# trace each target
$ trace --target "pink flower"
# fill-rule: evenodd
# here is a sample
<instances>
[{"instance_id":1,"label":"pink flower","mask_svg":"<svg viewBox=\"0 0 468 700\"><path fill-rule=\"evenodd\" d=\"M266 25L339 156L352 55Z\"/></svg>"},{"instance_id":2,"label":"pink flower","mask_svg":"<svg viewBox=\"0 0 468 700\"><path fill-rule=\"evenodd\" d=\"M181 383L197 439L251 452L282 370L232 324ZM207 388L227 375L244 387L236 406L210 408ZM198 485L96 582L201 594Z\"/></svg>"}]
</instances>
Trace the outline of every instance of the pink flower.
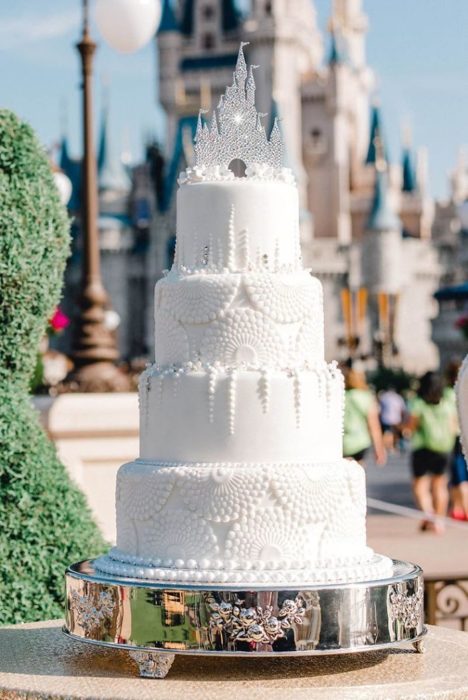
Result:
<instances>
[{"instance_id":1,"label":"pink flower","mask_svg":"<svg viewBox=\"0 0 468 700\"><path fill-rule=\"evenodd\" d=\"M60 332L68 326L70 322L69 318L61 311L59 307L57 307L53 315L49 321L49 325L52 331L56 333Z\"/></svg>"}]
</instances>

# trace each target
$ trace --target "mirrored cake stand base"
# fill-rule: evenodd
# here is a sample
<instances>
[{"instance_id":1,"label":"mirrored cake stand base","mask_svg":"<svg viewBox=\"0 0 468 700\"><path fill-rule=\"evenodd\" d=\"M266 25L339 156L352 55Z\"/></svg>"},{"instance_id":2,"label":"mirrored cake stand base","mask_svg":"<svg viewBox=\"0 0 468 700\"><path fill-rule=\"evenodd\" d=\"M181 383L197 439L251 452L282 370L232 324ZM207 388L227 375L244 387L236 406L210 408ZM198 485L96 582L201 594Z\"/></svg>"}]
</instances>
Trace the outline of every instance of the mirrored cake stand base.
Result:
<instances>
[{"instance_id":1,"label":"mirrored cake stand base","mask_svg":"<svg viewBox=\"0 0 468 700\"><path fill-rule=\"evenodd\" d=\"M77 641L127 650L136 662L142 677L165 678L177 654L230 655L257 657L355 653L385 649L411 642L416 652L423 652L424 623L422 570L414 564L394 560L392 576L381 580L288 587L269 585L211 585L171 583L111 576L95 570L92 559L72 565L66 572L67 609L64 632Z\"/></svg>"}]
</instances>

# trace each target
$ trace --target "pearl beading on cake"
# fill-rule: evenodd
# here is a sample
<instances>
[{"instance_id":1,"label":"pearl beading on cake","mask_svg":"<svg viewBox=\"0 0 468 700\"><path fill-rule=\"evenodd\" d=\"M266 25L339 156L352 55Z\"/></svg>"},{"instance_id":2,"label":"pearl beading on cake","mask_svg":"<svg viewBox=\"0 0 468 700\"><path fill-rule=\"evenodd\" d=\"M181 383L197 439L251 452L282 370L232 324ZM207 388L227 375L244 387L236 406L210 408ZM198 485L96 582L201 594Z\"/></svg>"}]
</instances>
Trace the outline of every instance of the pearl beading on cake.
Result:
<instances>
[{"instance_id":1,"label":"pearl beading on cake","mask_svg":"<svg viewBox=\"0 0 468 700\"><path fill-rule=\"evenodd\" d=\"M211 166L196 166L188 168L180 173L178 179L178 184L181 185L204 182L227 182L234 183L239 181L228 167L216 165ZM245 177L247 181L270 181L288 184L295 184L295 179L291 169L283 167L274 167L261 163L254 163L246 168Z\"/></svg>"},{"instance_id":2,"label":"pearl beading on cake","mask_svg":"<svg viewBox=\"0 0 468 700\"><path fill-rule=\"evenodd\" d=\"M158 365L181 364L191 361L212 364L217 361L226 366L285 367L293 368L323 360L323 314L322 289L319 281L304 272L292 275L283 275L264 273L214 275L188 277L173 273L157 283L155 292L156 360Z\"/></svg>"},{"instance_id":3,"label":"pearl beading on cake","mask_svg":"<svg viewBox=\"0 0 468 700\"><path fill-rule=\"evenodd\" d=\"M116 495L118 533L117 546L108 556L98 560L98 568L109 572L170 581L175 569L177 580L235 581L250 580L307 580L316 575L321 582L337 576L339 580L351 580L365 571L381 575L387 560L373 561L373 552L365 545L365 494L363 469L349 459L327 464L184 463L138 460L121 468L118 475Z\"/></svg>"},{"instance_id":4,"label":"pearl beading on cake","mask_svg":"<svg viewBox=\"0 0 468 700\"><path fill-rule=\"evenodd\" d=\"M284 584L288 586L311 584L321 584L384 579L392 574L392 561L386 557L372 553L368 557L345 563L336 560L314 563L305 563L304 568L294 568L295 562L284 560L280 562L278 568L270 569L254 564L250 567L239 569L231 568L228 561L222 569L220 560L202 560L198 563L194 560L173 562L168 560L168 566L161 566L157 559L149 565L149 559L130 558L117 550L111 550L109 555L98 558L95 562L96 569L108 574L147 579L157 581L162 581L205 584L209 583L230 584ZM207 568L198 567L199 563L207 564Z\"/></svg>"},{"instance_id":5,"label":"pearl beading on cake","mask_svg":"<svg viewBox=\"0 0 468 700\"><path fill-rule=\"evenodd\" d=\"M236 391L237 369L259 373L258 380L257 396L261 404L264 415L269 412L271 399L271 374L272 368L241 363L233 366L219 362L205 363L198 361L168 367L156 364L148 366L141 376L139 381L140 407L142 424L147 426L147 422L149 406L148 396L151 385L151 378L157 378L158 385L159 404L163 402L165 380L171 380L173 395L177 394L180 377L200 374L204 374L207 380L208 422L213 424L215 413L215 401L218 380L227 375L230 379L229 390L229 402L227 408L229 419L229 433L234 435L235 425ZM317 378L318 398L323 396L322 386L326 386L325 405L326 414L330 416L330 408L333 398L330 388L330 381L339 382L340 390L343 385L343 379L335 361L329 364L322 362L312 366L306 363L301 367L293 369L275 369L293 381L293 406L295 414L297 427L300 428L302 417L302 377L304 373L313 375ZM343 404L340 417L340 426L342 429Z\"/></svg>"}]
</instances>

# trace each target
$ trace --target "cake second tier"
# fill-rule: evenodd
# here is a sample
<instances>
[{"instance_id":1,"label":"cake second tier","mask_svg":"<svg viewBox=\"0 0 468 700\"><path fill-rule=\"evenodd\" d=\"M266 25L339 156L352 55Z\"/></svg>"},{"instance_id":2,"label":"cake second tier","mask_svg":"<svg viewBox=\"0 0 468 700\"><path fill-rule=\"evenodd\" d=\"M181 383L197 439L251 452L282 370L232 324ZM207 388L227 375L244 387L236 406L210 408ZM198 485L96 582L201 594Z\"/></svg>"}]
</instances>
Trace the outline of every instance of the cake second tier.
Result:
<instances>
[{"instance_id":1,"label":"cake second tier","mask_svg":"<svg viewBox=\"0 0 468 700\"><path fill-rule=\"evenodd\" d=\"M343 377L334 364L328 365L324 362L313 368L297 370L267 370L229 369L214 365L206 367L194 365L160 369L156 366L148 368L142 376L140 383L140 454L143 459L170 461L239 462L288 462L306 463L339 459L342 455Z\"/></svg>"}]
</instances>

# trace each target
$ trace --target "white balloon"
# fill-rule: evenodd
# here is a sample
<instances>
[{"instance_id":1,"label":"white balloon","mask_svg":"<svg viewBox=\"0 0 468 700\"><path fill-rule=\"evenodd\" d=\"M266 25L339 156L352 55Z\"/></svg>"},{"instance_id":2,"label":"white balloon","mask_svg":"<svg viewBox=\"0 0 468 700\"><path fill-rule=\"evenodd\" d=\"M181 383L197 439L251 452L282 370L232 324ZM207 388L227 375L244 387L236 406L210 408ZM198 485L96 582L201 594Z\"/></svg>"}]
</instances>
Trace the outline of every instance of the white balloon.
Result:
<instances>
[{"instance_id":1,"label":"white balloon","mask_svg":"<svg viewBox=\"0 0 468 700\"><path fill-rule=\"evenodd\" d=\"M108 44L119 52L128 53L136 51L144 46L155 34L161 18L161 0L96 0L95 19L100 32Z\"/></svg>"},{"instance_id":2,"label":"white balloon","mask_svg":"<svg viewBox=\"0 0 468 700\"><path fill-rule=\"evenodd\" d=\"M55 171L53 174L55 184L59 192L60 199L63 205L67 205L70 199L72 192L72 183L68 177L61 171Z\"/></svg>"},{"instance_id":3,"label":"white balloon","mask_svg":"<svg viewBox=\"0 0 468 700\"><path fill-rule=\"evenodd\" d=\"M104 323L105 327L109 330L112 331L116 330L120 324L121 320L120 315L116 311L112 309L105 310Z\"/></svg>"}]
</instances>

